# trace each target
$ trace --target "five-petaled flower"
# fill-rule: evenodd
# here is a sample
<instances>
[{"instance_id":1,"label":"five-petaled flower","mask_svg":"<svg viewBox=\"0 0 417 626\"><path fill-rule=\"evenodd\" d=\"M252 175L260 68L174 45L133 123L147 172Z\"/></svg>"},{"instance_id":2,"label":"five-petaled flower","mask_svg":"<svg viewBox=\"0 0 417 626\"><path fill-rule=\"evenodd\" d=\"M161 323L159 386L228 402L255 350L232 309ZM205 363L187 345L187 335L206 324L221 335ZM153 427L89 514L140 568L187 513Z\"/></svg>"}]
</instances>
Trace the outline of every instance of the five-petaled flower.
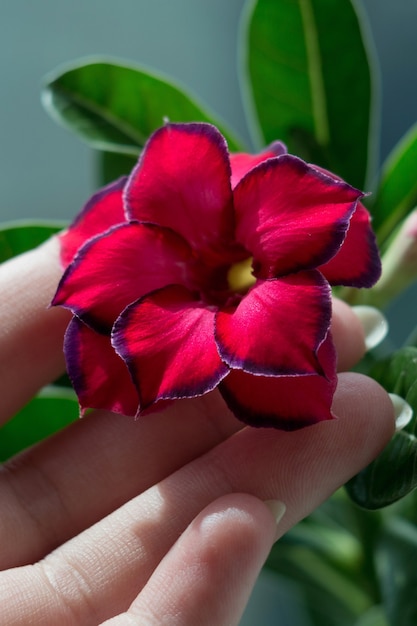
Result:
<instances>
[{"instance_id":1,"label":"five-petaled flower","mask_svg":"<svg viewBox=\"0 0 417 626\"><path fill-rule=\"evenodd\" d=\"M69 308L74 313L65 336L66 363L83 412L87 407L104 408L128 415L141 415L176 399L196 397L217 388L234 414L248 424L293 429L331 418L331 405L336 383L336 357L331 334L331 285L372 286L379 276L380 262L367 211L359 201L363 194L335 176L286 153L285 147L277 141L259 155L229 154L225 140L213 125L197 124L168 124L152 134L131 176L116 181L95 194L72 225L60 236L62 265L67 266L52 303ZM232 277L245 263L252 268L251 280L239 286Z\"/></svg>"}]
</instances>

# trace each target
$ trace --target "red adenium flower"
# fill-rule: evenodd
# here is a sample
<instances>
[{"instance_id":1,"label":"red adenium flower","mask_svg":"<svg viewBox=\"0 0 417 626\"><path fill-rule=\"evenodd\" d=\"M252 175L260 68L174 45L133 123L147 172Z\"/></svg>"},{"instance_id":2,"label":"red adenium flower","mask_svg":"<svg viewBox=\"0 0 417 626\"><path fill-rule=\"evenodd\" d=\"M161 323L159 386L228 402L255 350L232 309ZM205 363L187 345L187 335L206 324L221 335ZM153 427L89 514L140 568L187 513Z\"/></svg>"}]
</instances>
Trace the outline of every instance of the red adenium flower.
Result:
<instances>
[{"instance_id":1,"label":"red adenium flower","mask_svg":"<svg viewBox=\"0 0 417 626\"><path fill-rule=\"evenodd\" d=\"M60 236L62 261L66 269L52 303L69 308L74 315L65 335L65 351L68 369L83 412L87 407L102 408L125 414L140 415L175 399L199 396L217 388L234 414L248 424L293 429L331 418L331 404L336 382L336 357L329 328L331 319L331 285L370 286L379 278L380 263L367 211L358 200L363 194L337 178L286 153L285 147L277 141L259 155L229 154L223 136L209 124L167 124L151 136L133 173L96 193L69 229ZM245 265L253 269L248 281L240 281Z\"/></svg>"}]
</instances>

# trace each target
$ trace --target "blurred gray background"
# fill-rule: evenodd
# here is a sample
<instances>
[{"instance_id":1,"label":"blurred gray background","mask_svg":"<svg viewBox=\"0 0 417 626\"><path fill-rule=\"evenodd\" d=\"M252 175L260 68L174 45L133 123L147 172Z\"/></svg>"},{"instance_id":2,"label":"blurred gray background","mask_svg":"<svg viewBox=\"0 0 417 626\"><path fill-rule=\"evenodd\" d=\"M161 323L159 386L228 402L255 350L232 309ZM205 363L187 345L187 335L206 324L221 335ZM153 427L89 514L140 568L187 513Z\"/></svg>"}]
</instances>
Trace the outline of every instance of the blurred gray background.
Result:
<instances>
[{"instance_id":1,"label":"blurred gray background","mask_svg":"<svg viewBox=\"0 0 417 626\"><path fill-rule=\"evenodd\" d=\"M236 41L239 16L244 0L80 0L0 0L0 146L0 220L11 220L25 218L70 218L78 211L94 187L92 152L73 135L54 124L41 107L39 95L43 76L61 64L88 55L104 54L139 62L171 76L190 88L214 110L218 112L243 138L247 138L236 72ZM368 16L381 66L383 99L381 157L385 157L402 135L417 119L417 0L363 0L362 5ZM244 622L245 626L276 623L271 599L280 600L266 575L262 584L258 586ZM414 310L401 299L390 310L393 342L399 344L417 320ZM288 624L297 624L295 616L289 616ZM280 626L284 626L285 616L281 615Z\"/></svg>"},{"instance_id":2,"label":"blurred gray background","mask_svg":"<svg viewBox=\"0 0 417 626\"><path fill-rule=\"evenodd\" d=\"M139 62L173 77L191 89L234 127L243 138L247 137L236 72L236 42L239 17L244 0L128 0L72 0L0 0L0 137L1 147L0 190L0 216L4 219L27 217L70 217L78 210L94 186L91 151L69 132L55 125L42 109L39 95L42 78L56 67L83 56L104 54ZM416 40L417 0L363 0L362 4L368 16L379 56L383 80L382 140L381 151L383 157L417 118L417 44Z\"/></svg>"}]
</instances>

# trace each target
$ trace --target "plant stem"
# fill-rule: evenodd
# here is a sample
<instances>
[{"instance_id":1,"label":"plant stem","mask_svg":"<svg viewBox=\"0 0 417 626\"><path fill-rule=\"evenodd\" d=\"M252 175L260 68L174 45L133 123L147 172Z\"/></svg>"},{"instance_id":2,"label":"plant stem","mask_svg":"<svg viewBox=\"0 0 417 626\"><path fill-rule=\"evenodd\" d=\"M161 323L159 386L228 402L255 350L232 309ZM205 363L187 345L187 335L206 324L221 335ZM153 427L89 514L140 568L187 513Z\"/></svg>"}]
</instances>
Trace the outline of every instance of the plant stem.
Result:
<instances>
[{"instance_id":1,"label":"plant stem","mask_svg":"<svg viewBox=\"0 0 417 626\"><path fill-rule=\"evenodd\" d=\"M381 512L377 511L366 511L354 505L353 510L356 523L357 533L361 542L362 548L362 558L360 575L363 578L364 584L368 592L373 599L375 604L381 604L382 598L379 581L375 565L375 546L377 542L383 522L383 517Z\"/></svg>"}]
</instances>

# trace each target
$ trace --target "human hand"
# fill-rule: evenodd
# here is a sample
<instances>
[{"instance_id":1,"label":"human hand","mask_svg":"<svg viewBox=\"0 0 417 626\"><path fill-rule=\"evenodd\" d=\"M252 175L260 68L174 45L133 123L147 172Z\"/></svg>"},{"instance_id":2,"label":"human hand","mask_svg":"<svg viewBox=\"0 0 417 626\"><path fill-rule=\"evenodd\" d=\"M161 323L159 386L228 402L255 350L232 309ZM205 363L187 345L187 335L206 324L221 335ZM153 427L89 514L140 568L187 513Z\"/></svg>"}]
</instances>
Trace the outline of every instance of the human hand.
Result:
<instances>
[{"instance_id":1,"label":"human hand","mask_svg":"<svg viewBox=\"0 0 417 626\"><path fill-rule=\"evenodd\" d=\"M164 411L136 421L97 410L47 441L40 443L7 463L0 474L0 624L10 626L95 625L105 622L114 626L166 624L172 626L237 624L258 574L274 541L326 499L331 493L372 460L391 437L394 427L393 408L387 394L371 379L352 373L341 373L333 407L338 419L290 433L269 429L254 429L236 421L215 392L194 400L178 401ZM0 347L1 421L5 421L42 386L57 377L63 371L62 338L69 316L63 309L46 309L61 273L55 240L0 267L1 310ZM350 368L364 353L363 333L359 321L345 303L335 302L332 328L341 371ZM285 501L286 511L278 526L265 501Z\"/></svg>"}]
</instances>

